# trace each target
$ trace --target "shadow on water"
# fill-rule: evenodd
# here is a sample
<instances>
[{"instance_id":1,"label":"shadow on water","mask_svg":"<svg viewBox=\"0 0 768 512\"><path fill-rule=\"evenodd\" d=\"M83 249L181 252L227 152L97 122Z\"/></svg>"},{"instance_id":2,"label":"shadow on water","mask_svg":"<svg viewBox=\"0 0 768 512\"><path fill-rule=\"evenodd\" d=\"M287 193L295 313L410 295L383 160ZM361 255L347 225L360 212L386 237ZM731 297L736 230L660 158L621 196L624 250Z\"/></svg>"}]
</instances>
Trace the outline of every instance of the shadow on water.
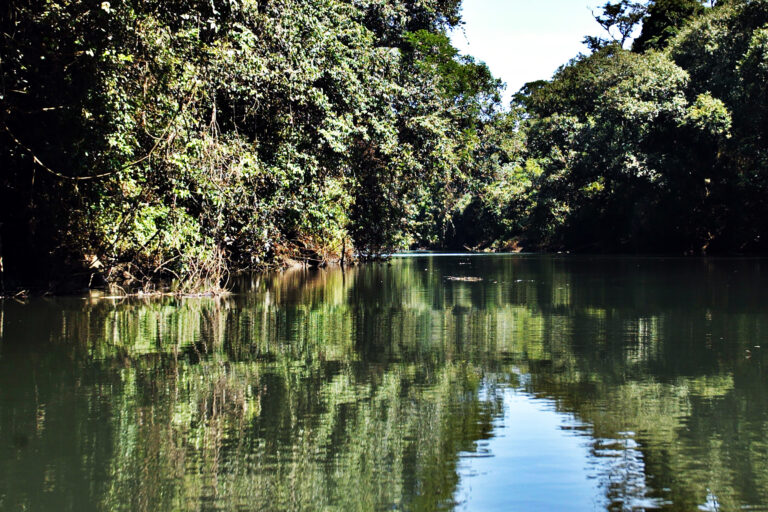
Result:
<instances>
[{"instance_id":1,"label":"shadow on water","mask_svg":"<svg viewBox=\"0 0 768 512\"><path fill-rule=\"evenodd\" d=\"M223 299L104 300L73 298L0 303L0 510L469 510L545 508L563 510L731 510L768 504L768 397L765 367L768 344L768 260L742 260L525 256L418 256L348 269L295 271L282 274L241 276L233 296Z\"/></svg>"}]
</instances>

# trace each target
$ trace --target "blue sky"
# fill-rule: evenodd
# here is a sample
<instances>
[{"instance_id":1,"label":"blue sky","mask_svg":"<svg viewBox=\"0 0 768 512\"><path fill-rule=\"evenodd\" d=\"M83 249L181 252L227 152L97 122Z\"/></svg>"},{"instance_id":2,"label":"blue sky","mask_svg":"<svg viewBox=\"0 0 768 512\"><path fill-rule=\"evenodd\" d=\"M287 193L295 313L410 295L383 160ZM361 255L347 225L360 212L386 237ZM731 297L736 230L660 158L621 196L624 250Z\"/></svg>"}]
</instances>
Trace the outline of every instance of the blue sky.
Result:
<instances>
[{"instance_id":1,"label":"blue sky","mask_svg":"<svg viewBox=\"0 0 768 512\"><path fill-rule=\"evenodd\" d=\"M592 11L606 2L595 0L464 0L463 5L464 28L452 33L453 44L463 53L471 55L487 64L495 76L507 83L504 99L504 104L525 82L550 78L557 68L579 53L588 50L580 43L586 34L600 35L601 29L592 16Z\"/></svg>"}]
</instances>

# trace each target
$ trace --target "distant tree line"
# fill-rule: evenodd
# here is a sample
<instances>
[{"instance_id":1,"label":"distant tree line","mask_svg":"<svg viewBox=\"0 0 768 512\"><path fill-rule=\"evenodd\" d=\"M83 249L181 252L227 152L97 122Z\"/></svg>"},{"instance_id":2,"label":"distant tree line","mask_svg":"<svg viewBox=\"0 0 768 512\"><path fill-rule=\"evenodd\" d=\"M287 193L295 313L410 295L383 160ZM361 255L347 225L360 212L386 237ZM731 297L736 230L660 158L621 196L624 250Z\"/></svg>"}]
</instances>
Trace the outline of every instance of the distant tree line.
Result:
<instances>
[{"instance_id":1,"label":"distant tree line","mask_svg":"<svg viewBox=\"0 0 768 512\"><path fill-rule=\"evenodd\" d=\"M607 34L585 40L593 53L576 56L549 81L526 84L508 109L500 109L501 84L483 64L457 52L447 34L461 25L460 0L174 0L76 1L12 0L0 9L0 237L6 282L47 286L59 279L91 286L106 282L135 286L173 280L180 289L218 284L225 273L293 260L320 264L355 255L365 258L406 247L602 251L735 252L764 250L768 109L768 0L615 2L606 4L596 18Z\"/></svg>"},{"instance_id":2,"label":"distant tree line","mask_svg":"<svg viewBox=\"0 0 768 512\"><path fill-rule=\"evenodd\" d=\"M530 83L514 96L512 110L495 118L508 149L498 158L483 161L496 165L489 181L461 222L467 227L477 218L485 219L468 245L499 247L512 240L525 249L595 252L660 252L682 254L765 252L768 223L768 55L768 0L737 0L702 3L696 0L658 0L643 4L625 1L610 3L596 16L608 36L586 38L593 53L578 56L558 70L552 80ZM628 35L640 33L633 43Z\"/></svg>"}]
</instances>

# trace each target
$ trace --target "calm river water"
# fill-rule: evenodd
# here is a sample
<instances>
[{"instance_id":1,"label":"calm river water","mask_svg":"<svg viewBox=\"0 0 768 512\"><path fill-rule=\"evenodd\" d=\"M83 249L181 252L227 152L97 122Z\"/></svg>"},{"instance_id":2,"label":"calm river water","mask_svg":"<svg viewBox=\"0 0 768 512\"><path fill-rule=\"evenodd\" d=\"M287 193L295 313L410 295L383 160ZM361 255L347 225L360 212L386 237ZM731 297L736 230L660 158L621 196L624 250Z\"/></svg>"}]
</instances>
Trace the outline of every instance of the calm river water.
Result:
<instances>
[{"instance_id":1,"label":"calm river water","mask_svg":"<svg viewBox=\"0 0 768 512\"><path fill-rule=\"evenodd\" d=\"M321 511L431 510L504 511L768 510L768 260L524 256L434 256L400 257L387 264L248 277L237 283L235 295L224 299L107 300L63 298L0 303L0 511L316 510Z\"/></svg>"}]
</instances>

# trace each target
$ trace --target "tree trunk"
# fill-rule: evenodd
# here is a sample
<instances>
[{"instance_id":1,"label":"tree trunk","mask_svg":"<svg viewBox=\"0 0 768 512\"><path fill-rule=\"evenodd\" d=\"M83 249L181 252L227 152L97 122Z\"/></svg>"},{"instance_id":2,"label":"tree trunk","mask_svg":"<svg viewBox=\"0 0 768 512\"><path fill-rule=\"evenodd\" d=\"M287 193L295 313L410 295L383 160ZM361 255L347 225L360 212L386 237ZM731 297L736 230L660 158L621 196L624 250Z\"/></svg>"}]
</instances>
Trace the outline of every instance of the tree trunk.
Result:
<instances>
[{"instance_id":1,"label":"tree trunk","mask_svg":"<svg viewBox=\"0 0 768 512\"><path fill-rule=\"evenodd\" d=\"M0 297L3 297L5 294L4 271L3 261L2 242L2 223L0 223Z\"/></svg>"}]
</instances>

